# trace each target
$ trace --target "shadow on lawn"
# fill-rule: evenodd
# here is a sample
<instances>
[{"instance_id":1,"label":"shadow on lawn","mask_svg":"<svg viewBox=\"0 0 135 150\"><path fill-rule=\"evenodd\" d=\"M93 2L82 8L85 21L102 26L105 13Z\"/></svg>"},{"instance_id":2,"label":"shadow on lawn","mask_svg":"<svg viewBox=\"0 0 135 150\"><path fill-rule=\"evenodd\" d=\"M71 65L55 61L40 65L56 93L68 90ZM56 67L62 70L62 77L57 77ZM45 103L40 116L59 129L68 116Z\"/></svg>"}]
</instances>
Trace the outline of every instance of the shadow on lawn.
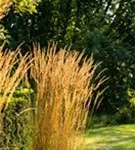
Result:
<instances>
[{"instance_id":1,"label":"shadow on lawn","mask_svg":"<svg viewBox=\"0 0 135 150\"><path fill-rule=\"evenodd\" d=\"M90 130L87 133L85 139L85 150L134 150L135 148L135 125L120 125L122 126L117 126L102 128Z\"/></svg>"}]
</instances>

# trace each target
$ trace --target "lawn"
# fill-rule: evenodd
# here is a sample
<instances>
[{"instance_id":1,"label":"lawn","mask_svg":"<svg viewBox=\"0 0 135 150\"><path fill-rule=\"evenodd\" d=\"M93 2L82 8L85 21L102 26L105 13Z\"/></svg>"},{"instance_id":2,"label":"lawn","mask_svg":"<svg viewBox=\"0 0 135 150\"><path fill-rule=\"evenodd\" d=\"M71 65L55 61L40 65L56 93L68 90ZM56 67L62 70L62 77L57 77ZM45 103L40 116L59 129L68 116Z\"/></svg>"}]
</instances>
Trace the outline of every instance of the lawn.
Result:
<instances>
[{"instance_id":1,"label":"lawn","mask_svg":"<svg viewBox=\"0 0 135 150\"><path fill-rule=\"evenodd\" d=\"M135 150L135 125L122 125L118 126L109 127L94 129L88 130L86 134L83 142L82 143L84 150Z\"/></svg>"}]
</instances>

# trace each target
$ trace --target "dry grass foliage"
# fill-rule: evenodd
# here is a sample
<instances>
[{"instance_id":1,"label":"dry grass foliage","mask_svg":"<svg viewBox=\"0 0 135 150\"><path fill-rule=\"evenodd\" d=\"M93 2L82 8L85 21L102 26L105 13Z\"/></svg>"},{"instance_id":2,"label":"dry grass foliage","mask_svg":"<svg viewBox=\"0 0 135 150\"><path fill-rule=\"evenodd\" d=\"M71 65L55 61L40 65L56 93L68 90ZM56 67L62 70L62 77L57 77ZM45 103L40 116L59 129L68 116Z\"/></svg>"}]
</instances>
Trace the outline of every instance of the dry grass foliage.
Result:
<instances>
[{"instance_id":1,"label":"dry grass foliage","mask_svg":"<svg viewBox=\"0 0 135 150\"><path fill-rule=\"evenodd\" d=\"M7 107L12 95L14 92L16 87L17 87L24 75L30 67L30 65L31 61L29 61L29 57L27 53L25 56L21 56L19 48L17 50L13 51L8 50L3 50L4 45L3 45L1 46L0 47L0 112L5 110Z\"/></svg>"},{"instance_id":2,"label":"dry grass foliage","mask_svg":"<svg viewBox=\"0 0 135 150\"><path fill-rule=\"evenodd\" d=\"M11 5L12 5L13 1L14 0L0 0L0 20L5 16L6 12L8 12Z\"/></svg>"},{"instance_id":3,"label":"dry grass foliage","mask_svg":"<svg viewBox=\"0 0 135 150\"><path fill-rule=\"evenodd\" d=\"M88 59L84 58L84 52L80 53L76 51L70 50L66 48L65 49L61 49L57 52L56 50L57 48L55 44L47 46L49 47L45 50L41 50L39 45L35 47L33 53L34 59L31 71L32 77L34 78L37 85L37 137L35 141L35 145L34 150L71 150L75 149L75 140L74 136L81 130L85 129L88 113L92 103L92 107L98 106L99 102L98 98L102 93L103 91L98 92L98 93L93 104L92 99L94 92L98 90L100 86L106 79L105 77L101 77L101 73L95 76L96 70L98 65L94 64L93 56Z\"/></svg>"},{"instance_id":4,"label":"dry grass foliage","mask_svg":"<svg viewBox=\"0 0 135 150\"><path fill-rule=\"evenodd\" d=\"M21 54L19 48L14 51L6 50L4 50L4 43L1 47L0 45L0 137L2 133L3 134L2 128L3 120L3 113L7 107L14 92L16 88L20 82L24 75L30 67L31 61L29 61L29 56L26 54L25 56L21 56Z\"/></svg>"}]
</instances>

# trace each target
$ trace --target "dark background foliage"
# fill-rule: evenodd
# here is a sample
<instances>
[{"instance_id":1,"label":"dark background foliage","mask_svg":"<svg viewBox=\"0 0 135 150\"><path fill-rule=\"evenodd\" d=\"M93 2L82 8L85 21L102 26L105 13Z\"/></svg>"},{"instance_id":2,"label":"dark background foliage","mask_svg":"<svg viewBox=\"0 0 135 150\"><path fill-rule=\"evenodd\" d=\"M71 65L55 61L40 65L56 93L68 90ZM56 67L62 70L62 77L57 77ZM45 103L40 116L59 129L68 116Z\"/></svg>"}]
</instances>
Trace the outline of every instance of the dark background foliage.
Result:
<instances>
[{"instance_id":1,"label":"dark background foliage","mask_svg":"<svg viewBox=\"0 0 135 150\"><path fill-rule=\"evenodd\" d=\"M116 113L126 105L127 107L130 105L129 100L129 96L126 92L130 89L135 89L135 21L135 1L133 0L66 0L41 0L36 6L36 11L28 11L22 8L18 9L24 11L15 11L17 6L15 6L14 2L10 9L5 16L1 19L1 35L0 39L1 43L6 40L8 44L6 45L10 48L16 48L20 43L24 42L22 47L24 52L27 52L34 42L40 42L42 47L46 46L48 42L57 41L59 46L63 47L63 46L72 44L72 48L80 50L85 49L87 55L90 56L93 51L94 57L96 62L103 61L101 69L106 68L105 74L109 79L104 86L109 86L104 95L104 99L102 104L98 112L101 113L107 113L112 114ZM32 6L28 9L31 10Z\"/></svg>"}]
</instances>

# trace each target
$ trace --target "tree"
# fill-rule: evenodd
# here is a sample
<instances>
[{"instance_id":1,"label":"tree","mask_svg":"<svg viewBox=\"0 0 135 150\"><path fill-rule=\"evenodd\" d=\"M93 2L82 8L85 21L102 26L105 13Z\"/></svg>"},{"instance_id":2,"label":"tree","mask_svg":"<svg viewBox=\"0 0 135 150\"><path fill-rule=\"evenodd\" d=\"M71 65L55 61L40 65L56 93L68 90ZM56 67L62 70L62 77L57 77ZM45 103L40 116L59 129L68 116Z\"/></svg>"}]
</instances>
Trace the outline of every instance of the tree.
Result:
<instances>
[{"instance_id":1,"label":"tree","mask_svg":"<svg viewBox=\"0 0 135 150\"><path fill-rule=\"evenodd\" d=\"M21 0L17 1L14 1L7 14L1 19L1 24L4 28L4 33L5 39L9 42L8 46L12 48L16 47L19 43L25 42L24 47L24 51L26 51L31 47L33 42L40 42L42 47L46 46L48 41L55 41L59 42L58 46L71 45L72 43L72 48L81 49L85 49L88 56L93 52L95 57L97 61L103 61L102 68L107 68L106 75L110 77L108 81L109 88L106 92L104 103L104 107L107 106L106 111L112 110L112 106L114 111L115 111L123 105L127 103L128 95L126 94L129 87L134 89L135 82L134 84L135 78L134 76L135 72L134 66L135 48L135 14L134 10L135 8L135 4L134 0L119 0L121 1L113 0L51 0L47 0L35 1L38 3L32 5L28 5L31 0ZM34 13L33 9L33 5L35 6L37 13Z\"/></svg>"},{"instance_id":2,"label":"tree","mask_svg":"<svg viewBox=\"0 0 135 150\"><path fill-rule=\"evenodd\" d=\"M31 0L0 0L0 39L1 43L6 40L8 42L9 39L12 38L10 35L9 31L7 30L5 24L4 26L5 21L4 23L4 17L6 18L7 16L11 16L13 17L15 15L20 16L24 16L30 14L37 13L37 8L38 4L42 1L40 0L33 0L35 1ZM11 19L9 23L11 27L12 26L14 25L12 21L11 22Z\"/></svg>"}]
</instances>

